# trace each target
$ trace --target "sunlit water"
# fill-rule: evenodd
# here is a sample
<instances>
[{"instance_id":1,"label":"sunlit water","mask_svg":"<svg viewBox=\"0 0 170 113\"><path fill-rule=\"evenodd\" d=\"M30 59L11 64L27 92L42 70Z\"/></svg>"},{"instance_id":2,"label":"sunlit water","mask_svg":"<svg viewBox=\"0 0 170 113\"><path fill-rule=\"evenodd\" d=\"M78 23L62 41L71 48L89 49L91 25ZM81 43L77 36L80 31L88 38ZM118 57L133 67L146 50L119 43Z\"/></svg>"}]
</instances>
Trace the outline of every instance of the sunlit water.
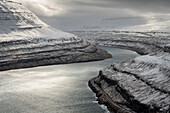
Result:
<instances>
[{"instance_id":1,"label":"sunlit water","mask_svg":"<svg viewBox=\"0 0 170 113\"><path fill-rule=\"evenodd\" d=\"M115 48L111 48L101 47L108 51L113 55L113 59L108 59L101 61L92 62L84 63L80 63L61 65L57 65L40 67L14 70L10 71L0 72L0 113L104 113L107 111L104 109L95 102L96 99L94 93L90 91L87 85L88 80L98 75L98 71L116 62L125 61L134 58L139 55L134 52Z\"/></svg>"}]
</instances>

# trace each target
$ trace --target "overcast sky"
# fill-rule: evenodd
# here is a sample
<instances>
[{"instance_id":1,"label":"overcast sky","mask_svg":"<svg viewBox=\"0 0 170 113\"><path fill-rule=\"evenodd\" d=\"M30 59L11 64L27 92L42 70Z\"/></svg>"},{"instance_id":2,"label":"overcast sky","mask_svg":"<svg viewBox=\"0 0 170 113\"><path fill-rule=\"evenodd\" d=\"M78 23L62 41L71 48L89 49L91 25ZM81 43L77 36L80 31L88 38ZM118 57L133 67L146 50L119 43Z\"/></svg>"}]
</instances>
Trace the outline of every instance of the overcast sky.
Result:
<instances>
[{"instance_id":1,"label":"overcast sky","mask_svg":"<svg viewBox=\"0 0 170 113\"><path fill-rule=\"evenodd\" d=\"M64 30L70 29L75 27L76 28L86 27L91 26L99 26L104 24L104 23L108 24L112 24L113 27L122 26L128 26L139 24L144 24L148 22L150 17L154 15L165 14L163 15L169 14L170 10L170 0L16 0L24 4L28 9L32 11L44 21L54 27Z\"/></svg>"}]
</instances>

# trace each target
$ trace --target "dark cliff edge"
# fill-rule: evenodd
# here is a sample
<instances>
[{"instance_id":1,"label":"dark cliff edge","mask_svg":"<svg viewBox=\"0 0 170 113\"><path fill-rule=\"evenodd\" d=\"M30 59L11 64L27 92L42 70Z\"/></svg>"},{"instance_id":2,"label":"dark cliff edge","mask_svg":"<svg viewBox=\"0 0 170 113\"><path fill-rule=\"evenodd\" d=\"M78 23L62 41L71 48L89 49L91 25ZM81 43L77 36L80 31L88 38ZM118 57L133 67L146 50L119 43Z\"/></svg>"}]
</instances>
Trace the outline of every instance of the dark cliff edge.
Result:
<instances>
[{"instance_id":1,"label":"dark cliff edge","mask_svg":"<svg viewBox=\"0 0 170 113\"><path fill-rule=\"evenodd\" d=\"M114 113L144 113L170 113L170 65L170 38L159 33L146 32L146 33L142 32L146 36L136 36L129 34L131 33L125 34L103 33L96 33L94 42L97 45L127 49L135 51L142 56L136 58L126 62L122 62L114 64L100 71L98 76L88 81L89 86L97 96L99 104L103 104L107 106L110 111ZM88 37L92 37L91 33ZM103 35L106 37L105 39ZM84 38L82 34L83 39Z\"/></svg>"},{"instance_id":2,"label":"dark cliff edge","mask_svg":"<svg viewBox=\"0 0 170 113\"><path fill-rule=\"evenodd\" d=\"M155 107L151 107L145 104L143 104L136 100L134 98L132 95L128 94L128 91L127 91L117 84L118 81L114 81L110 79L106 78L105 77L104 75L100 75L96 77L90 80L89 80L88 84L89 86L96 95L98 98L97 100L99 104L103 104L107 106L109 111L115 113L159 113L159 109L161 108L154 106ZM108 93L114 92L114 94L110 95L103 89L102 88L103 87L107 84L107 88L112 91ZM167 112L164 113L168 113L168 110Z\"/></svg>"},{"instance_id":3,"label":"dark cliff edge","mask_svg":"<svg viewBox=\"0 0 170 113\"><path fill-rule=\"evenodd\" d=\"M112 73L106 69L107 70L100 71L98 76L90 80L89 80L88 84L89 86L96 95L98 98L97 100L99 104L103 104L106 105L111 112L115 113L169 113L170 111L170 94L169 85L166 84L169 84L168 80L164 79L165 80L159 80L161 81L160 85L159 83L155 84L151 81L144 79L136 74L132 73L119 69L113 65L109 67L109 68L115 72ZM120 78L122 73L124 78ZM164 86L161 84L163 82ZM143 102L143 101L147 101L148 102ZM169 73L169 72L170 71L166 72ZM151 67L153 66L152 64ZM116 76L115 78L113 77Z\"/></svg>"},{"instance_id":4,"label":"dark cliff edge","mask_svg":"<svg viewBox=\"0 0 170 113\"><path fill-rule=\"evenodd\" d=\"M96 77L94 78L90 80L89 80L88 84L90 88L91 88L94 93L96 93L96 95L98 98L97 100L99 104L105 104L103 105L107 106L108 110L114 113L116 112L121 113L131 113L134 112L130 110L122 107L123 106L119 106L115 101L114 103L114 100L109 97L111 96L108 96L108 94L104 92L101 88L98 83L100 82L96 80L100 78Z\"/></svg>"}]
</instances>

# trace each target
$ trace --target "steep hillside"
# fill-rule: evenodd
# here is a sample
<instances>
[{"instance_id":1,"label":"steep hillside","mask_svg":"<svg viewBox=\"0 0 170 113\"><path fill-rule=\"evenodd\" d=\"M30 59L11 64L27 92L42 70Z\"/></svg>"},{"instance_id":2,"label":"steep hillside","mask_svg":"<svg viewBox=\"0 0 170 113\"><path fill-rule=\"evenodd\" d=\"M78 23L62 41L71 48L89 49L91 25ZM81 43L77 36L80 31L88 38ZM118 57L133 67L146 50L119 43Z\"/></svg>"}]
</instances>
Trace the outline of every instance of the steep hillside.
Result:
<instances>
[{"instance_id":1,"label":"steep hillside","mask_svg":"<svg viewBox=\"0 0 170 113\"><path fill-rule=\"evenodd\" d=\"M123 113L134 113L132 112L141 113L170 113L170 45L169 47L170 41L170 36L169 32L157 31L151 31L147 32L143 31L104 31L100 32L96 31L77 31L73 32L83 39L89 40L97 45L101 45L105 46L123 48L132 50L137 52L143 56L137 58L130 61L125 62L121 62L117 64L112 65L107 68L100 71L98 76L94 78L89 81L89 85L96 94L98 98L99 103L104 104L108 106L110 110Z\"/></svg>"},{"instance_id":2,"label":"steep hillside","mask_svg":"<svg viewBox=\"0 0 170 113\"><path fill-rule=\"evenodd\" d=\"M97 48L93 45L90 44L90 43L78 38L74 34L66 33L51 27L47 25L40 20L31 12L27 9L20 3L4 0L0 0L0 56L0 71L4 70L20 68L38 66L43 65L60 64L65 63L80 62L96 60L99 60L111 57L107 52Z\"/></svg>"},{"instance_id":3,"label":"steep hillside","mask_svg":"<svg viewBox=\"0 0 170 113\"><path fill-rule=\"evenodd\" d=\"M169 76L170 70L170 54L168 53L163 52L153 56L149 55L143 56L130 61L111 65L111 66L101 71L100 72L99 76L93 79L89 82L90 87L94 90L93 91L97 93L100 102L110 106L110 104L106 104L109 102L102 96L105 96L105 94L98 91L98 89L106 93L110 98L109 100L112 100L114 104L119 105L116 109L112 107L115 111L120 110L131 112L142 113L169 113L170 111L170 74ZM94 85L96 85L100 88L95 88L97 87Z\"/></svg>"}]
</instances>

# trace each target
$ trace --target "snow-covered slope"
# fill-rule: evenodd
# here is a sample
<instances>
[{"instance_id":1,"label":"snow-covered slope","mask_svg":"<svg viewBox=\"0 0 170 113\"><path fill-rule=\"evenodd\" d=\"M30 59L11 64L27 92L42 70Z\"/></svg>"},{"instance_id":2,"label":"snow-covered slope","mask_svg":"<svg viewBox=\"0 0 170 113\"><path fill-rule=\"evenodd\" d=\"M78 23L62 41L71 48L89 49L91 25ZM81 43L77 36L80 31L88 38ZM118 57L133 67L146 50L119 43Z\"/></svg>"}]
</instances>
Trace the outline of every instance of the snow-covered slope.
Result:
<instances>
[{"instance_id":1,"label":"snow-covered slope","mask_svg":"<svg viewBox=\"0 0 170 113\"><path fill-rule=\"evenodd\" d=\"M41 21L40 19L27 9L20 3L4 0L0 0L0 31L1 35L0 36L0 40L4 40L8 41L9 40L13 40L31 38L40 38L38 37L46 38L50 37L51 38L63 38L75 37L74 35L67 33L61 31L56 29L52 28Z\"/></svg>"},{"instance_id":2,"label":"snow-covered slope","mask_svg":"<svg viewBox=\"0 0 170 113\"><path fill-rule=\"evenodd\" d=\"M78 38L75 35L58 30L47 25L40 20L40 19L27 9L20 3L15 2L6 0L0 0L0 70L4 70L20 68L37 66L44 65L59 64L64 63L81 62L86 61L99 60L111 57L107 52L97 48L93 45L88 42Z\"/></svg>"}]
</instances>

